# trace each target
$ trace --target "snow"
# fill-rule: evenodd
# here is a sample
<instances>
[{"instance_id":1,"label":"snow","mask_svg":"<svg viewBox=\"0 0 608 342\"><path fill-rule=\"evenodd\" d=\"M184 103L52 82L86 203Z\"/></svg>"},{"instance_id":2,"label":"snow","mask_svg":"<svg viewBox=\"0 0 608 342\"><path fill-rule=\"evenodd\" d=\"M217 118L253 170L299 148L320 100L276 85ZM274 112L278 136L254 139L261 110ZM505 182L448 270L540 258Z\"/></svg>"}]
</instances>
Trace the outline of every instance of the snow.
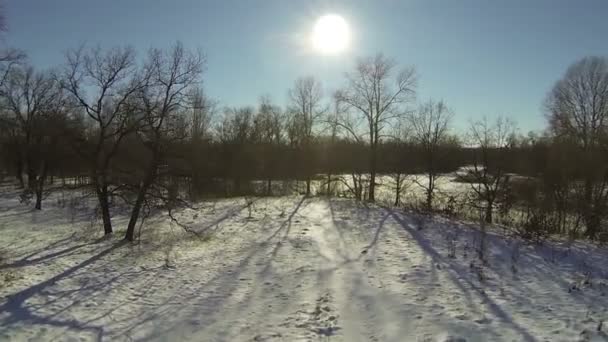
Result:
<instances>
[{"instance_id":1,"label":"snow","mask_svg":"<svg viewBox=\"0 0 608 342\"><path fill-rule=\"evenodd\" d=\"M608 251L588 243L555 241L539 246L526 244L499 231L488 232L486 264L478 260L475 248L481 235L474 225L435 217L422 217L392 209L358 203L351 200L296 196L255 199L250 217L243 197L198 204L199 208L180 211L179 219L203 234L203 239L195 238L160 215L149 220L143 228L141 244L130 245L119 242L127 219L122 212L113 219L118 230L113 238L102 238L99 222L91 221L87 201L81 199L77 215L51 197L42 213L31 211L8 192L0 196L0 275L0 340L129 341L133 340L172 341L483 341L608 341L607 333L596 331L601 321L608 320ZM449 257L450 245L455 251L455 257Z\"/></svg>"}]
</instances>

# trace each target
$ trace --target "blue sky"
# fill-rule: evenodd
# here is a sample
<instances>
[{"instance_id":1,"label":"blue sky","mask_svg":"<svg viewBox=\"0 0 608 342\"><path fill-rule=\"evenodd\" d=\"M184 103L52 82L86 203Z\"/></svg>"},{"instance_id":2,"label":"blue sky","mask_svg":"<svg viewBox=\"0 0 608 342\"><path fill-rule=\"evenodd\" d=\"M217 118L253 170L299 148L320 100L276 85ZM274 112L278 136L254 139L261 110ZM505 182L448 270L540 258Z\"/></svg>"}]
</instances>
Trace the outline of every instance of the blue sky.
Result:
<instances>
[{"instance_id":1,"label":"blue sky","mask_svg":"<svg viewBox=\"0 0 608 342\"><path fill-rule=\"evenodd\" d=\"M334 0L291 1L285 0L225 0L221 1L187 0L162 1L156 0L5 0L4 4L9 30L3 39L5 44L25 50L34 65L44 68L62 64L65 51L85 43L104 46L131 45L143 53L150 47L166 47L179 40L189 47L203 49L208 57L208 69L205 75L205 89L224 105L255 105L260 95L268 94L279 104L286 104L287 90L298 76L313 75L322 82L327 96L344 82L344 73L352 68L357 58L382 52L403 66L414 65L419 75L418 100L444 99L455 112L455 127L464 128L470 119L501 114L513 118L522 131L544 128L542 102L553 84L571 63L586 55L608 55L608 0L506 0L498 1L476 0ZM337 56L321 56L303 46L316 19L326 13L340 14L348 21L353 33L353 40L349 50Z\"/></svg>"}]
</instances>

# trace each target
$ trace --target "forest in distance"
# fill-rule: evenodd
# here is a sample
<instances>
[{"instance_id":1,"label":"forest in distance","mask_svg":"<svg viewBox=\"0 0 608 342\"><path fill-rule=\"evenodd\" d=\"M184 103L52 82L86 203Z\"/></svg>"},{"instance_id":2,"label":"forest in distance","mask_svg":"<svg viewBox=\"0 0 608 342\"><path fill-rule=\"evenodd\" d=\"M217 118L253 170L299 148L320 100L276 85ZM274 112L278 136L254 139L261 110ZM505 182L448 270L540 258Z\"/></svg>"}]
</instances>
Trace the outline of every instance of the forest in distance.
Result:
<instances>
[{"instance_id":1,"label":"forest in distance","mask_svg":"<svg viewBox=\"0 0 608 342\"><path fill-rule=\"evenodd\" d=\"M111 199L120 198L133 206L126 239L133 240L133 229L144 209L184 205L197 198L254 194L273 195L272 182L298 181L305 185L301 191L310 196L312 179L322 180L315 192L373 202L378 185L395 193L391 205L405 205L429 212L453 208L457 200L489 224L498 213L508 220L511 209L523 214L517 224L525 235L561 234L596 239L605 236L608 211L608 162L605 157L608 146L608 60L603 57L585 57L573 63L544 99L548 127L542 132L521 133L507 116L470 122L468 131L456 132L450 125L455 114L443 100L416 101L416 88L419 76L412 67L405 67L382 54L360 59L355 69L345 74L344 87L331 93L324 93L321 82L313 77L298 78L287 92L289 105L284 108L274 104L269 96L261 96L258 104L242 107L225 107L206 95L201 85L207 65L203 52L189 49L178 42L170 50L152 49L140 59L131 48L80 48L67 52L65 64L48 71L40 71L28 63L26 55L14 49L3 54L0 96L3 106L0 129L3 179L13 179L23 190L21 197L39 210L47 193L63 186L87 187L97 199L105 233L111 233ZM459 170L459 181L471 184L471 194L439 206L435 201L438 176ZM402 203L411 182L424 191L424 197L412 203ZM407 175L424 175L424 179L408 179ZM265 186L252 187L253 181L263 181ZM379 175L387 176L390 181L378 182Z\"/></svg>"}]
</instances>

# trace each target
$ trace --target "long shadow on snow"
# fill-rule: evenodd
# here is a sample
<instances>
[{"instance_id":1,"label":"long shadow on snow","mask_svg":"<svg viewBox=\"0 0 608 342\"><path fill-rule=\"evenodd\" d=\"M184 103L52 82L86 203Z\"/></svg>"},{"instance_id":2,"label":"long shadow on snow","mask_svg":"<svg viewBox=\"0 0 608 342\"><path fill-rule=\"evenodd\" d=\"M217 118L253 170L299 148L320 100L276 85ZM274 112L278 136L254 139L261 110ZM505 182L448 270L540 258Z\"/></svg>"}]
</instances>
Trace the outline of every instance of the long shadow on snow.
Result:
<instances>
[{"instance_id":1,"label":"long shadow on snow","mask_svg":"<svg viewBox=\"0 0 608 342\"><path fill-rule=\"evenodd\" d=\"M370 242L363 246L359 254L354 258L344 253L342 249L335 250L344 261L335 268L325 271L331 271L336 269L343 265L353 262L359 261L367 254L375 253L376 248L380 237L384 229L386 221L390 215L387 213L378 218L374 217L374 219L378 219L377 225L372 219L371 211L369 207L356 202L357 207L353 208L353 203L349 201L339 201L328 199L332 222L337 231L342 245L346 245L344 234L352 235L352 225L347 224L345 221L357 217L352 221L358 224L365 222L365 226L357 226L357 232L366 232L373 230L373 236ZM363 206L363 210L359 210L359 206ZM368 240L366 236L363 242Z\"/></svg>"},{"instance_id":2,"label":"long shadow on snow","mask_svg":"<svg viewBox=\"0 0 608 342\"><path fill-rule=\"evenodd\" d=\"M531 342L536 340L525 328L514 322L511 316L507 313L482 290L465 277L459 278L453 274L466 274L468 270L448 260L446 260L435 250L427 239L414 228L415 222L405 222L406 217L401 216L390 208L386 208L396 222L400 224L405 231L407 231L425 253L431 257L434 262L441 261L449 266L452 272L447 272L453 283L457 285L464 293L468 292L466 287L461 281L466 282L470 288L475 290L478 297L482 298L484 302L492 312L506 323L510 324L515 331L522 335L524 341Z\"/></svg>"},{"instance_id":3,"label":"long shadow on snow","mask_svg":"<svg viewBox=\"0 0 608 342\"><path fill-rule=\"evenodd\" d=\"M19 257L19 260L14 263L22 262L26 262L32 258L38 255L53 249L60 248L69 245L72 241L75 235L75 233L67 237L61 238L55 241L48 245L29 253L26 255ZM0 268L7 268L11 266L5 265L0 265Z\"/></svg>"},{"instance_id":4,"label":"long shadow on snow","mask_svg":"<svg viewBox=\"0 0 608 342\"><path fill-rule=\"evenodd\" d=\"M304 195L301 200L297 204L286 220L281 225L265 242L268 242L278 235L283 231L285 231L280 239L274 246L270 257L266 265L261 273L265 276L267 275L269 270L272 266L271 264L274 260L280 249L285 242L288 237L292 227L293 219L297 212L301 209L302 205L306 199Z\"/></svg>"},{"instance_id":5,"label":"long shadow on snow","mask_svg":"<svg viewBox=\"0 0 608 342\"><path fill-rule=\"evenodd\" d=\"M241 284L241 276L257 258L267 259L265 267L259 273L262 279L268 276L272 261L276 256L284 241L288 237L294 217L304 204L307 198L302 196L285 221L265 239L259 242L255 242L251 248L251 252L246 255L234 268L221 272L197 289L191 289L187 297L179 299L185 303L192 303L196 301L205 301L205 311L192 313L191 317L211 315L218 313L218 308L224 307L224 302L230 298ZM187 320L188 318L170 322L168 326L157 329L142 338L144 340L172 332ZM158 317L159 313L148 313L145 318L131 325L120 333L120 335L128 335L138 327ZM163 311L163 307L173 303L175 298L171 297L158 305L157 310L164 314L175 316L179 313ZM249 296L238 301L241 308L247 308L253 299ZM214 289L221 289L221 295L202 296L200 295ZM268 251L270 241L280 235L282 236L272 247L269 256L265 255ZM253 284L260 286L266 286L263 281L256 280ZM264 313L258 313L259 317L264 317ZM250 292L256 294L255 287ZM176 310L182 310L183 306Z\"/></svg>"},{"instance_id":6,"label":"long shadow on snow","mask_svg":"<svg viewBox=\"0 0 608 342\"><path fill-rule=\"evenodd\" d=\"M209 231L216 232L222 222L224 222L237 215L246 208L249 206L245 203L244 205L240 205L228 210L223 215L209 223L206 223L203 228L198 228L197 231L199 233L204 233ZM254 203L258 201L257 198ZM215 230L211 228L216 227Z\"/></svg>"},{"instance_id":7,"label":"long shadow on snow","mask_svg":"<svg viewBox=\"0 0 608 342\"><path fill-rule=\"evenodd\" d=\"M521 303L527 303L529 307L534 307L534 296L528 295L539 291L533 285L541 283L545 285L542 295L552 294L556 299L551 301L567 299L573 304L592 308L597 307L602 308L606 304L601 300L601 289L595 286L570 296L567 292L573 283L566 280L568 278L583 278L584 271L589 271L595 279L605 279L607 275L603 262L608 255L597 247L586 245L582 250L581 246L562 244L564 242L547 240L541 245L532 245L529 241L516 237L505 238L505 235L494 232L487 232L487 244L496 248L489 248L487 256L492 265L491 270L498 279L504 280L506 275L514 275L509 281L517 281L518 291L514 291L508 295ZM470 223L451 223L449 229L465 235L469 239L479 235L479 229ZM513 250L519 246L520 254L519 260L515 264L518 273L513 274L511 268ZM561 272L555 272L552 268L558 268ZM594 296L592 289L597 291Z\"/></svg>"},{"instance_id":8,"label":"long shadow on snow","mask_svg":"<svg viewBox=\"0 0 608 342\"><path fill-rule=\"evenodd\" d=\"M36 251L12 263L0 265L0 270L9 268L13 268L33 265L42 262L51 260L60 257L65 257L77 254L76 251L84 247L96 244L104 239L103 237L92 242L76 245L34 258L31 258L45 251L55 249L59 247L67 245L74 238L75 234L74 234L69 237L61 239L42 249Z\"/></svg>"},{"instance_id":9,"label":"long shadow on snow","mask_svg":"<svg viewBox=\"0 0 608 342\"><path fill-rule=\"evenodd\" d=\"M350 269L353 278L349 280L349 291L347 295L351 298L365 303L365 311L371 311L378 315L392 315L396 313L387 313L387 303L400 303L402 295L386 288L382 282L385 276L390 275L381 273L382 267L375 263L391 257L380 247L386 244L397 244L399 240L386 239L382 238L388 227L387 220L391 217L391 213L378 207L365 205L351 200L329 200L329 206L333 224L338 232L341 246L348 246L349 250L336 250L343 261L334 267L318 271L318 280L320 285L325 284L328 278L345 267ZM400 341L403 337L394 331L383 337L388 340L395 341ZM382 298L370 297L369 290L375 288L374 282L378 282L380 286L378 292ZM431 282L437 283L438 274L433 264L430 268L431 272ZM409 314L408 308L414 304L404 304L405 306L394 308L405 315ZM362 260L366 261L360 267L349 268ZM431 286L424 289L431 292ZM355 257L351 252L354 246ZM360 313L355 309L352 314ZM367 317L361 316L364 321ZM370 283L367 279L373 279Z\"/></svg>"},{"instance_id":10,"label":"long shadow on snow","mask_svg":"<svg viewBox=\"0 0 608 342\"><path fill-rule=\"evenodd\" d=\"M105 249L99 253L47 280L22 290L7 297L4 303L0 307L0 312L8 313L10 315L1 321L0 324L5 331L10 326L22 322L28 322L33 324L48 325L63 327L80 331L92 331L96 336L98 341L101 341L104 332L104 328L100 326L88 326L77 320L57 320L52 318L53 315L45 316L35 314L26 304L27 300L37 295L42 293L47 289L63 279L67 278L79 270L93 264L123 244L124 243L116 243Z\"/></svg>"}]
</instances>

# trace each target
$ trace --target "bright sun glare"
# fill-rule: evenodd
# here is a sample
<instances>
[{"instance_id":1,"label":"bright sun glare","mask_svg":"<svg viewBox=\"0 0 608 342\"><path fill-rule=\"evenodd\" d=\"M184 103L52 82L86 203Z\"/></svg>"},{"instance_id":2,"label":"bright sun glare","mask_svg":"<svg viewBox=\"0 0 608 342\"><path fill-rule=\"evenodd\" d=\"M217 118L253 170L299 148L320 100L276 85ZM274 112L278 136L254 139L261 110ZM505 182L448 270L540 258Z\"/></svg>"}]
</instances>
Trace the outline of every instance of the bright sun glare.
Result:
<instances>
[{"instance_id":1,"label":"bright sun glare","mask_svg":"<svg viewBox=\"0 0 608 342\"><path fill-rule=\"evenodd\" d=\"M338 15L331 14L320 17L315 24L312 33L312 43L315 50L324 54L336 54L345 50L348 46L350 39L350 34L348 25L344 18Z\"/></svg>"}]
</instances>

